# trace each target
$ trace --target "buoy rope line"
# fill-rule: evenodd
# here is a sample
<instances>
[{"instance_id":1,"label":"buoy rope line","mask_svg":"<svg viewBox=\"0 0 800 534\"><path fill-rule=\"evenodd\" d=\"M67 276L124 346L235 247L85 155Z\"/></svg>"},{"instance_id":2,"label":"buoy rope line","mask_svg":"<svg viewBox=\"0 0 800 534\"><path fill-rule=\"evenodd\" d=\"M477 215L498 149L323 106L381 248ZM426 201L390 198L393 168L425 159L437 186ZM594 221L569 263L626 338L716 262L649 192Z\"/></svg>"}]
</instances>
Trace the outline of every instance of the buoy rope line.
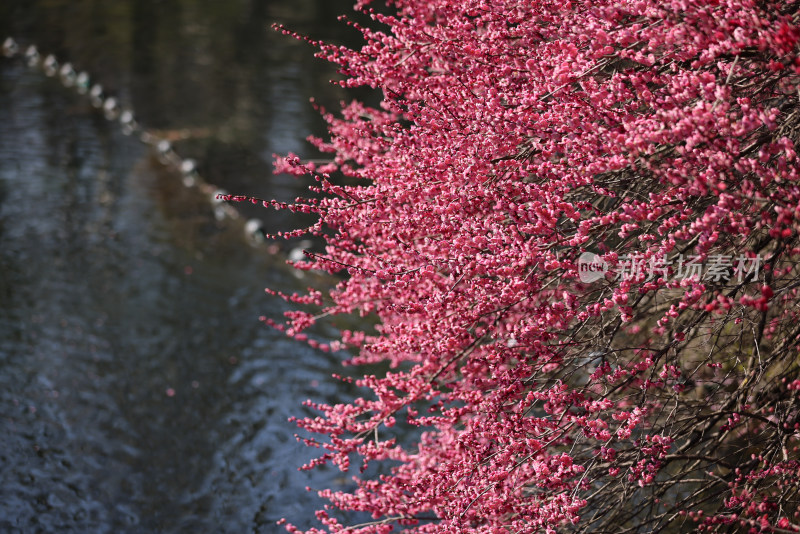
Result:
<instances>
[{"instance_id":1,"label":"buoy rope line","mask_svg":"<svg viewBox=\"0 0 800 534\"><path fill-rule=\"evenodd\" d=\"M159 162L178 171L186 188L196 188L207 198L217 221L227 218L240 219L240 213L231 205L224 201L232 196L225 191L207 182L199 175L196 162L190 158L183 158L175 152L170 141L149 131L138 122L132 109L122 106L115 96L107 95L103 87L98 83L93 84L90 75L85 71L76 71L70 62L60 63L52 53L43 57L36 46L31 44L23 51L15 39L7 37L2 45L2 55L7 58L21 57L30 68L39 69L48 77L59 79L65 88L71 89L88 98L92 106L102 112L105 119L111 122L117 122L123 134L136 137L155 153ZM244 230L248 237L257 242L263 242L265 233L263 222L259 219L249 219L244 225Z\"/></svg>"}]
</instances>

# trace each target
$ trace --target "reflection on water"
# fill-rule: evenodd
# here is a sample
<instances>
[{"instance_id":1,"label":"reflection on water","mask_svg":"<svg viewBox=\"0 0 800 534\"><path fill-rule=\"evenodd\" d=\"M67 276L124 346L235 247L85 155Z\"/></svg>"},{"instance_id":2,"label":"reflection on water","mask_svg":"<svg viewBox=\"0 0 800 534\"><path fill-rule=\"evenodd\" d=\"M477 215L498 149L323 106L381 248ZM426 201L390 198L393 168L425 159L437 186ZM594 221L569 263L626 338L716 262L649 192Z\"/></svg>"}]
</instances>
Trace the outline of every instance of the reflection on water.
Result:
<instances>
[{"instance_id":1,"label":"reflection on water","mask_svg":"<svg viewBox=\"0 0 800 534\"><path fill-rule=\"evenodd\" d=\"M182 186L180 176L156 163L145 147L104 120L87 102L19 61L0 60L0 487L0 530L12 532L278 532L275 521L286 516L298 525L310 525L317 498L303 491L310 479L295 470L310 453L296 443L288 417L302 412L299 403L306 398L331 401L347 393L328 378L338 359L292 342L259 325L260 314L278 318L285 305L264 295L265 285L291 291L306 285L263 247L250 246L239 221L217 221L203 196ZM340 99L326 82L332 73L310 57L312 49L269 30L272 21L282 21L301 31L332 38L334 15L345 12L352 1L219 2L138 0L110 1L6 1L0 9L0 39L13 34L90 72L136 111L141 123L176 137L176 150L197 160L206 179L232 192L288 199L302 193L303 184L270 174L272 152L304 151L303 136L322 127L306 100L312 95ZM259 209L270 230L294 225L285 215ZM337 473L316 473L314 482L323 485Z\"/></svg>"}]
</instances>

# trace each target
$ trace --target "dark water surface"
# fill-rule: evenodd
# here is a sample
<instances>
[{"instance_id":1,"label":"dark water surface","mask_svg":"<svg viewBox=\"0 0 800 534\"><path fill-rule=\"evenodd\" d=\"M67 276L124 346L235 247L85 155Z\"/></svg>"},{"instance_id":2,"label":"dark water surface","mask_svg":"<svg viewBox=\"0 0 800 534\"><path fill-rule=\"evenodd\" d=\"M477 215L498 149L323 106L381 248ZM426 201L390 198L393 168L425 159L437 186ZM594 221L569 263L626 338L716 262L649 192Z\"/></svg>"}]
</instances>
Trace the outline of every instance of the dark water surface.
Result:
<instances>
[{"instance_id":1,"label":"dark water surface","mask_svg":"<svg viewBox=\"0 0 800 534\"><path fill-rule=\"evenodd\" d=\"M304 413L299 403L306 398L331 401L351 395L328 377L340 360L281 337L258 322L259 315L279 318L286 305L263 294L266 286L291 291L309 286L284 265L285 256L262 245L254 246L244 234L242 221L257 214L272 231L298 226L287 214L257 210L238 220L218 219L203 192L185 188L178 173L160 164L144 144L124 134L81 97L18 58L0 58L0 532L280 532L274 522L282 517L307 527L319 502L303 488L312 480L295 469L310 455L294 438L295 427L286 418ZM313 95L330 102L346 97L328 83L333 70L312 57L313 49L268 28L275 20L317 37L341 40L354 38L335 16L347 11L353 0L199 1L118 0L4 1L0 7L0 40L10 35L89 72L125 105L133 107L141 124L173 140L177 153L197 159L203 178L231 192L287 200L305 191L303 182L271 175L271 153L291 150L308 155L304 136L321 132L321 122L307 100ZM339 473L315 472L314 485L332 484Z\"/></svg>"}]
</instances>

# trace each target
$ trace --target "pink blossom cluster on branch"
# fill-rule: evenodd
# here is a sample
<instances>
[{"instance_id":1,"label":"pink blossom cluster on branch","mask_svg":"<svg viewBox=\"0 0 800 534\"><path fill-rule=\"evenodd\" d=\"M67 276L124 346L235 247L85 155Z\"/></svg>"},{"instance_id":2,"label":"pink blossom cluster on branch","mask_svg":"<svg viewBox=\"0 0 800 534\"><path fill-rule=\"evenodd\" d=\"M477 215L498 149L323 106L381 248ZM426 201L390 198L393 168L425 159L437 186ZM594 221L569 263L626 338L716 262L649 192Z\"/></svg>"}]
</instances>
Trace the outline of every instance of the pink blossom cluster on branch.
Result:
<instances>
[{"instance_id":1,"label":"pink blossom cluster on branch","mask_svg":"<svg viewBox=\"0 0 800 534\"><path fill-rule=\"evenodd\" d=\"M312 406L320 415L297 421L321 456L307 467L329 462L346 472L358 462L353 489L319 491L331 503L317 514L324 532L510 533L557 532L800 531L800 398L800 271L800 165L796 153L800 123L800 5L797 1L699 0L393 0L391 15L377 13L363 0L356 7L371 15L375 24L360 28L366 42L358 51L319 42L320 55L340 65L346 87L368 86L383 91L379 109L352 101L335 114L323 111L331 136L311 142L332 158L326 165L281 157L277 170L316 178L322 199L299 201L291 208L320 216L309 232L326 237L326 251L297 266L347 275L330 293L286 296L289 301L320 306L321 314L291 311L285 324L270 323L297 338L321 316L355 313L379 319L376 333L347 331L324 350L352 350L351 364L388 364L389 371L354 380L366 393L349 404ZM760 269L727 276L674 276L674 263L619 277L625 258L637 257L646 266L677 255L694 256L701 264L722 256L760 261ZM579 256L594 251L608 270L591 283L581 280Z\"/></svg>"}]
</instances>

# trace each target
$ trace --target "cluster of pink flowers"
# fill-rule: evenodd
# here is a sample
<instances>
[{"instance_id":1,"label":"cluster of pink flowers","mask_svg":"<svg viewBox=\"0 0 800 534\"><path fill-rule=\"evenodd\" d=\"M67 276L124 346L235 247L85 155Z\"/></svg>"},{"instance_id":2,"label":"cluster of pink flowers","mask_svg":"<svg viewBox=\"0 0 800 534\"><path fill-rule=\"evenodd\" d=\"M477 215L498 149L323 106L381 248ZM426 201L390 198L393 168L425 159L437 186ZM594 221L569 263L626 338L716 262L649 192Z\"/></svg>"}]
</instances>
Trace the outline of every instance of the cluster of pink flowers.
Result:
<instances>
[{"instance_id":1,"label":"cluster of pink flowers","mask_svg":"<svg viewBox=\"0 0 800 534\"><path fill-rule=\"evenodd\" d=\"M327 248L297 266L347 275L327 294L285 295L288 300L322 307L319 315L293 311L279 327L300 340L318 317L354 313L378 318L374 332L347 331L324 350L351 350L351 363L366 366L369 374L355 381L365 394L346 405L312 405L319 415L298 420L307 444L321 448L322 456L307 467L330 462L346 472L356 466L353 486L319 491L331 504L317 514L323 532L383 533L393 529L419 533L650 532L691 523L706 530L799 531L798 403L800 170L796 149L800 127L800 3L769 0L394 0L379 13L362 0L357 7L372 17L375 25L359 26L366 42L358 51L318 42L320 56L341 65L344 87L369 86L383 92L378 109L353 101L334 114L323 110L330 138L310 140L331 161L305 164L294 156L278 159L277 170L315 178L320 198L298 201L292 209L318 214L319 222L306 231L325 237ZM679 255L763 258L761 271L743 276L676 279L667 266L656 276L605 277L587 284L578 278L578 257L587 250L598 254L615 271L624 257L651 259Z\"/></svg>"}]
</instances>

